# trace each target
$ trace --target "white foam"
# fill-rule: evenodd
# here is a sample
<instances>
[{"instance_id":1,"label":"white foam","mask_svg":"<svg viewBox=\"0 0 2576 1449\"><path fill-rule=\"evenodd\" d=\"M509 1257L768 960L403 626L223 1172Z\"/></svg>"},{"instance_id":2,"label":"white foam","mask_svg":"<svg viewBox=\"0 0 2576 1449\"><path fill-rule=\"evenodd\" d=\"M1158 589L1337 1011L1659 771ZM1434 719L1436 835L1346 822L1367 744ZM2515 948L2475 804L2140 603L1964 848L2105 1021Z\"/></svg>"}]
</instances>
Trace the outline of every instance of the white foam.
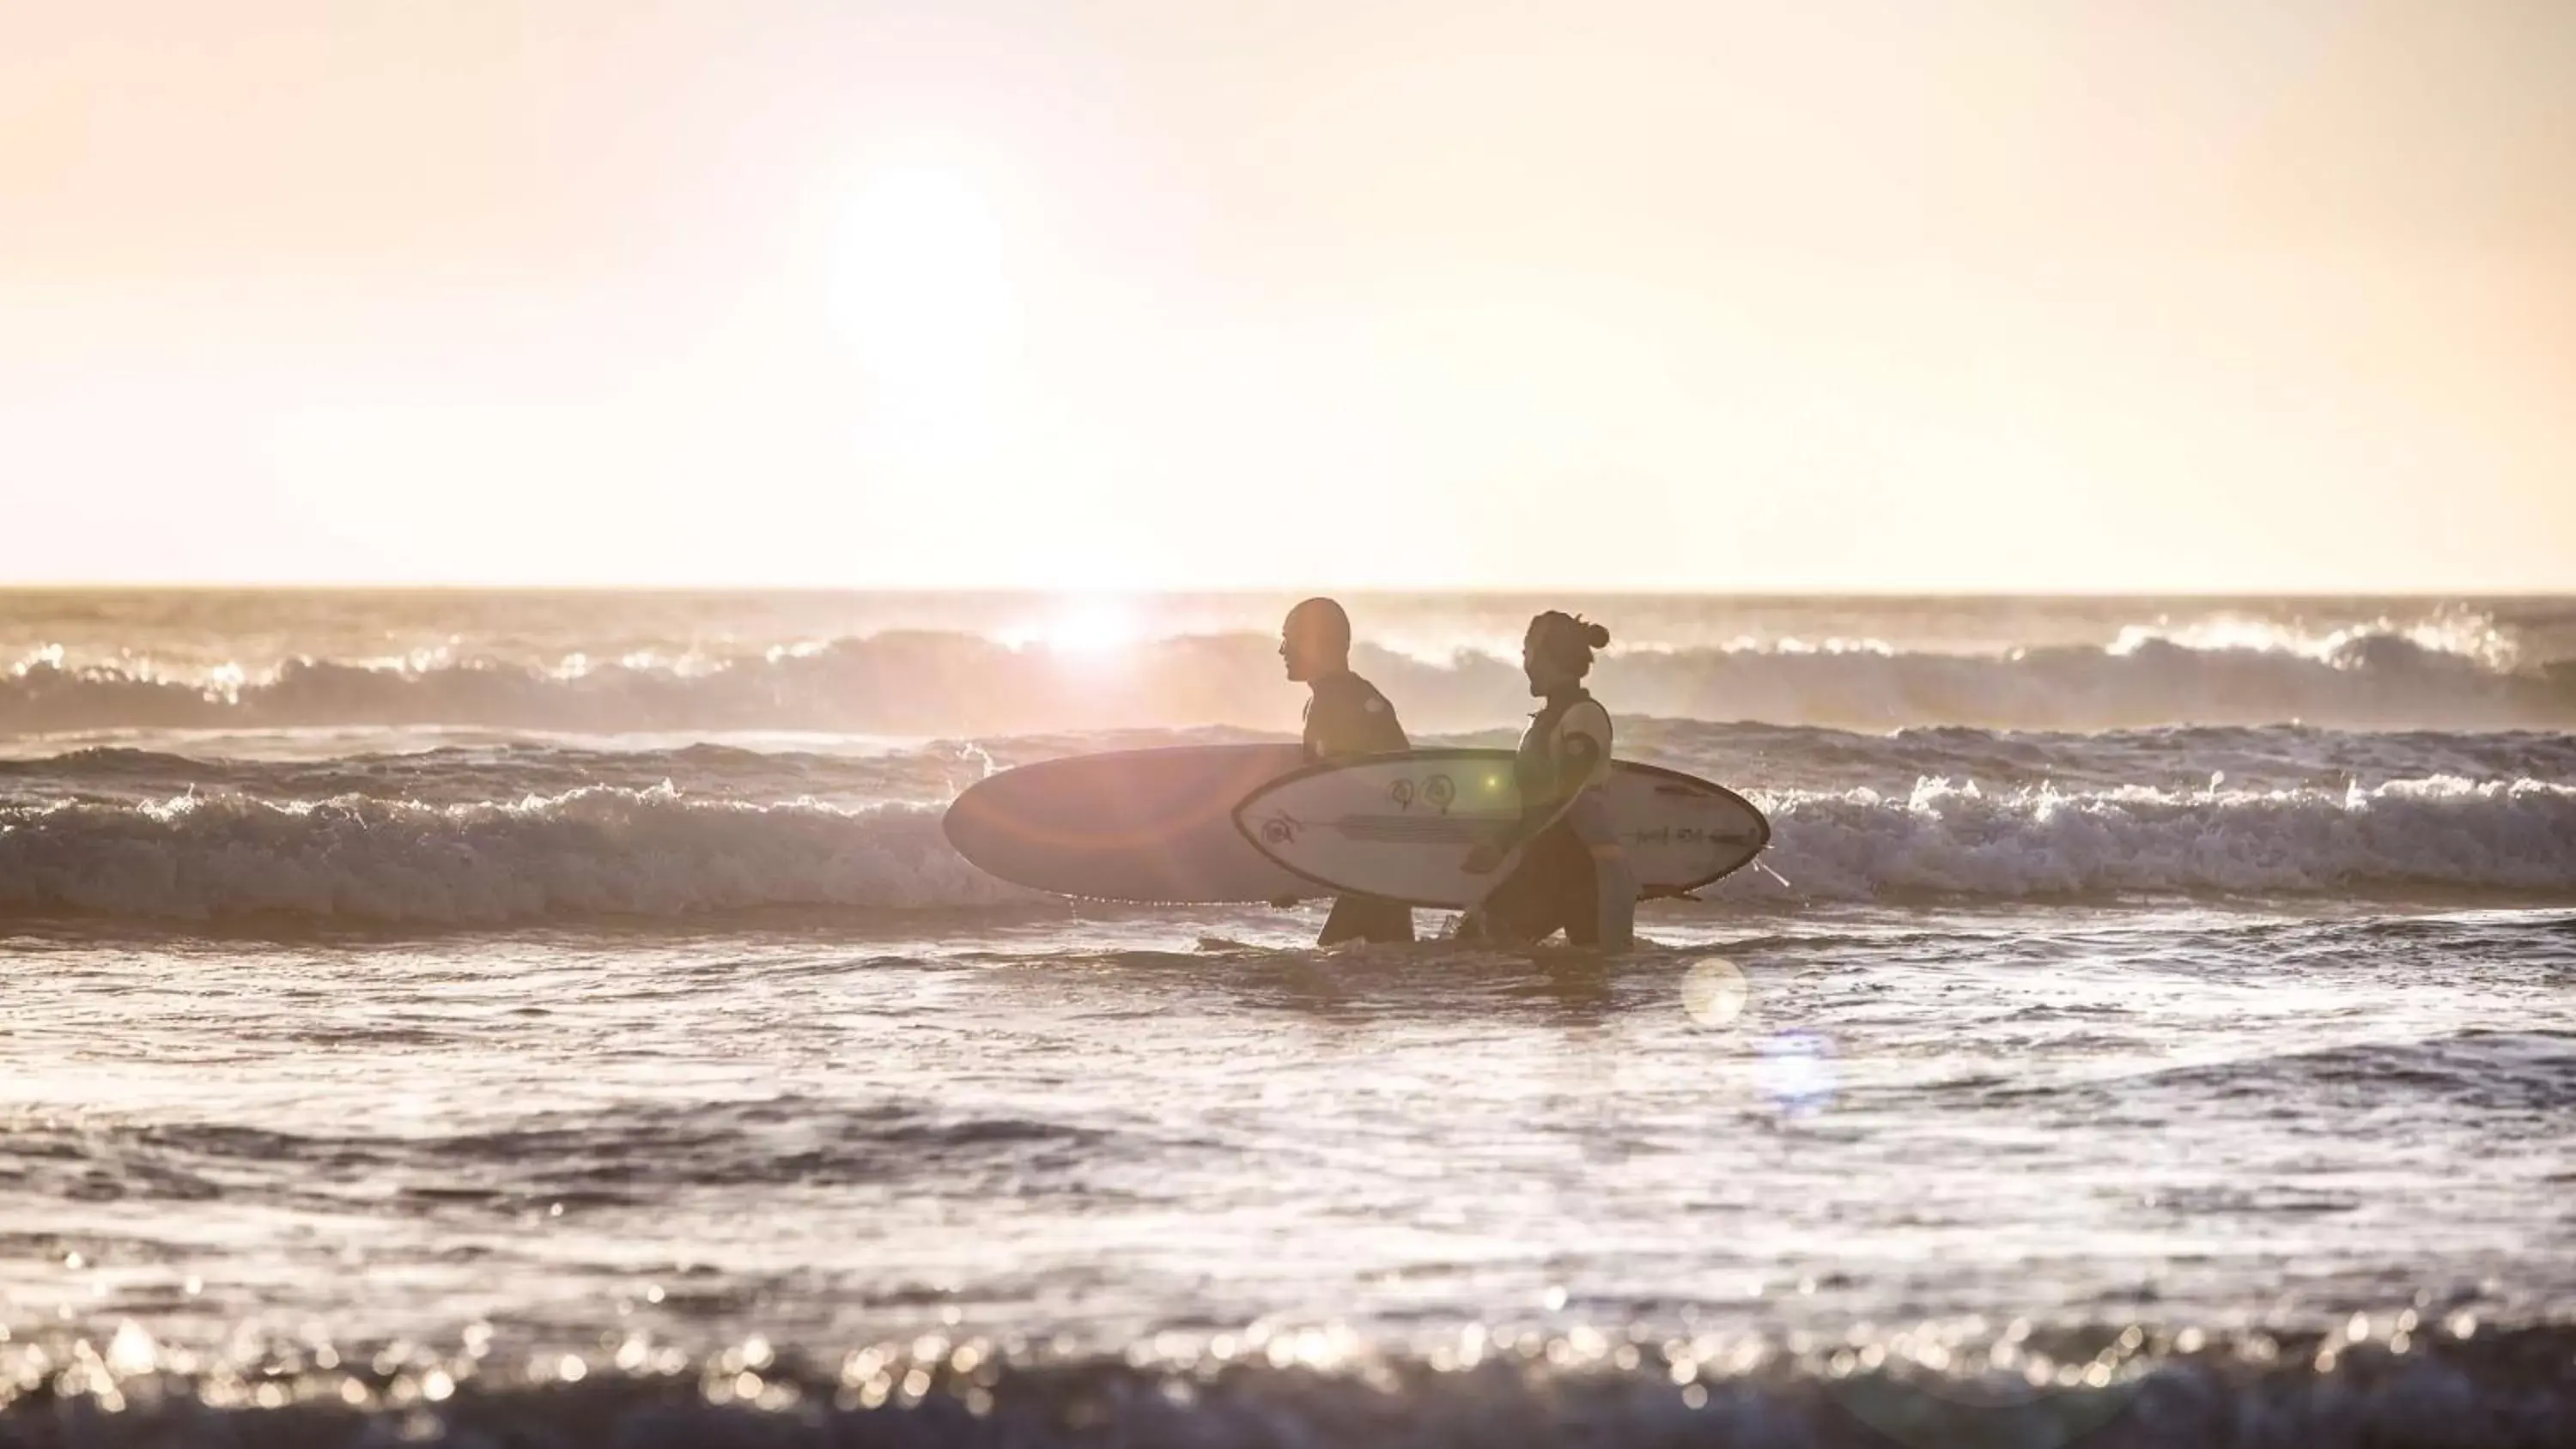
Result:
<instances>
[{"instance_id":1,"label":"white foam","mask_svg":"<svg viewBox=\"0 0 2576 1449\"><path fill-rule=\"evenodd\" d=\"M144 805L78 804L0 812L0 912L205 920L267 913L384 922L478 924L606 914L668 916L772 907L891 908L991 905L1041 899L982 875L947 848L933 806L753 804L687 798L669 788L589 788L507 804L434 805L353 797L278 805L230 796L190 796ZM1769 861L1792 885L1744 871L1718 888L1729 895L1844 900L1923 894L2010 899L2108 893L2380 894L2433 889L2576 895L2576 786L2436 777L2347 790L1986 790L1931 780L1900 796L1865 790L1756 796L1776 826Z\"/></svg>"},{"instance_id":2,"label":"white foam","mask_svg":"<svg viewBox=\"0 0 2576 1449\"><path fill-rule=\"evenodd\" d=\"M2176 791L2134 787L2080 793L2041 788L1992 793L1942 780L1925 781L1904 797L1865 790L1757 798L1776 827L1767 862L1794 883L1794 892L1755 872L1729 879L1728 892L1849 900L1909 892L2012 899L2100 893L2372 894L2413 888L2576 893L2576 787L2530 781L2479 781L2439 777L2342 790Z\"/></svg>"},{"instance_id":3,"label":"white foam","mask_svg":"<svg viewBox=\"0 0 2576 1449\"><path fill-rule=\"evenodd\" d=\"M2231 650L2276 653L2330 664L2349 665L2364 661L2381 640L2395 640L2426 653L2456 655L2490 669L2509 670L2519 662L2520 647L2511 633L2499 627L2490 615L2473 611L2445 610L2411 620L2382 615L2370 620L2320 628L2225 612L2176 624L2165 622L2124 626L2108 650L2114 654L2130 654L2151 643L2164 642L2199 651Z\"/></svg>"},{"instance_id":4,"label":"white foam","mask_svg":"<svg viewBox=\"0 0 2576 1449\"><path fill-rule=\"evenodd\" d=\"M1261 727L1293 718L1300 692L1282 678L1273 640L1251 635L1185 637L1087 648L1011 647L977 635L920 633L847 638L806 652L749 654L720 661L631 651L619 659L536 666L447 661L425 666L297 660L258 673L228 669L182 683L142 666L74 666L33 658L0 678L0 733L415 724L568 731L823 730L918 736L1206 725ZM2138 632L2113 647L2057 646L1990 655L1898 651L1883 644L1782 642L1748 647L1613 651L1597 667L1593 688L1617 713L1879 729L1940 723L2038 730L2295 721L2361 728L2561 727L2576 723L2576 685L2562 671L2504 669L2490 658L2393 632L2362 632L2327 641L2274 639L2255 648L2231 637L2210 648ZM1530 704L1516 659L1469 651L1433 661L1363 645L1358 659L1417 733L1514 723Z\"/></svg>"},{"instance_id":5,"label":"white foam","mask_svg":"<svg viewBox=\"0 0 2576 1449\"><path fill-rule=\"evenodd\" d=\"M568 915L629 914L660 916L777 906L894 907L998 903L1032 898L977 871L945 845L935 808L891 805L849 809L810 803L760 805L686 799L667 787L639 790L596 787L508 804L440 806L356 797L288 804L195 795L143 806L78 804L0 814L0 910L137 918L211 919L267 913L386 922L495 923Z\"/></svg>"}]
</instances>

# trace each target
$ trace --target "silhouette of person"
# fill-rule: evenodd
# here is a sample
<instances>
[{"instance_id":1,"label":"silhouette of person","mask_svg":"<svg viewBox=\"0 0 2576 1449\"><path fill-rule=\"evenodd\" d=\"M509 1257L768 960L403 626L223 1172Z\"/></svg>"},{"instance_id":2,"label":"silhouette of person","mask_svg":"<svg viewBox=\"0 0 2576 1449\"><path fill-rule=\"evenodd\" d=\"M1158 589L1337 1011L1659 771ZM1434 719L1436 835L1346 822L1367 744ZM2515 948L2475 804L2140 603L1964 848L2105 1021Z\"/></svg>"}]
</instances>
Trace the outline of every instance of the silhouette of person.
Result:
<instances>
[{"instance_id":1,"label":"silhouette of person","mask_svg":"<svg viewBox=\"0 0 2576 1449\"><path fill-rule=\"evenodd\" d=\"M1284 619L1279 652L1291 681L1307 683L1311 694L1304 713L1303 747L1308 760L1321 761L1404 751L1411 747L1392 706L1374 686L1349 668L1351 629L1345 610L1331 598L1309 598L1296 605ZM1407 942L1415 940L1410 907L1373 897L1346 895L1337 899L1317 940L1319 947L1344 941Z\"/></svg>"},{"instance_id":2,"label":"silhouette of person","mask_svg":"<svg viewBox=\"0 0 2576 1449\"><path fill-rule=\"evenodd\" d=\"M1531 694L1544 700L1519 743L1513 770L1522 812L1497 838L1472 850L1464 868L1477 875L1494 871L1516 847L1525 846L1515 868L1461 926L1463 933L1522 942L1540 941L1562 928L1571 944L1620 951L1631 947L1638 884L1621 849L1602 789L1611 775L1613 731L1609 714L1583 686L1597 650L1611 642L1606 627L1552 610L1534 617L1524 638L1523 663Z\"/></svg>"}]
</instances>

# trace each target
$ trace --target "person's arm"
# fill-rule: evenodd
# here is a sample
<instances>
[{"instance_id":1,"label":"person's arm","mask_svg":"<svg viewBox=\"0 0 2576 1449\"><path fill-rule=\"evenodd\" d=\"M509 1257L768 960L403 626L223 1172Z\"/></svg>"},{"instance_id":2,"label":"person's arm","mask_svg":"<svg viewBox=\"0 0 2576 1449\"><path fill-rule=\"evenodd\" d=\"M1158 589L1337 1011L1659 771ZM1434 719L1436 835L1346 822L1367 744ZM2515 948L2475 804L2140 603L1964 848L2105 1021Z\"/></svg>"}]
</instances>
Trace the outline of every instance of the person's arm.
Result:
<instances>
[{"instance_id":1,"label":"person's arm","mask_svg":"<svg viewBox=\"0 0 2576 1449\"><path fill-rule=\"evenodd\" d=\"M1462 866L1471 874L1491 872L1509 854L1554 823L1586 785L1607 751L1607 743L1591 728L1589 719L1569 719L1552 760L1549 778L1521 802L1521 812L1491 840L1473 850Z\"/></svg>"}]
</instances>

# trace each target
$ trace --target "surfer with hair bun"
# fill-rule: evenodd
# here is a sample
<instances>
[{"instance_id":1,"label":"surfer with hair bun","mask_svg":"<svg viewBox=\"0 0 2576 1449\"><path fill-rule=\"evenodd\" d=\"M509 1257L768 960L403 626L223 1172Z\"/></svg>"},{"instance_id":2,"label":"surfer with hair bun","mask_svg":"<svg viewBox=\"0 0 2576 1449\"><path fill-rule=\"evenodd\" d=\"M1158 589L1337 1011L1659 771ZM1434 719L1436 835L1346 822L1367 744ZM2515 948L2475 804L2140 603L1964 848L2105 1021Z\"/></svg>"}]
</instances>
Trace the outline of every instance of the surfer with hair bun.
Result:
<instances>
[{"instance_id":1,"label":"surfer with hair bun","mask_svg":"<svg viewBox=\"0 0 2576 1449\"><path fill-rule=\"evenodd\" d=\"M1582 685L1598 652L1612 637L1603 625L1551 610L1533 617L1524 639L1523 662L1531 694L1544 701L1521 739L1513 767L1522 813L1499 837L1473 849L1464 866L1470 873L1489 874L1520 847L1518 865L1461 924L1462 934L1533 943L1563 929L1572 945L1622 951L1631 945L1638 886L1617 838L1602 790L1611 775L1612 727L1609 714Z\"/></svg>"},{"instance_id":2,"label":"surfer with hair bun","mask_svg":"<svg viewBox=\"0 0 2576 1449\"><path fill-rule=\"evenodd\" d=\"M1411 747L1391 705L1373 685L1350 668L1351 625L1339 602L1318 596L1298 603L1284 619L1279 652L1290 680L1308 684L1311 692L1305 713L1303 745L1310 762L1406 751ZM1410 942L1415 939L1410 908L1401 903L1347 894L1337 899L1317 940L1320 947L1345 941ZM1272 902L1276 905L1294 904L1293 899Z\"/></svg>"}]
</instances>

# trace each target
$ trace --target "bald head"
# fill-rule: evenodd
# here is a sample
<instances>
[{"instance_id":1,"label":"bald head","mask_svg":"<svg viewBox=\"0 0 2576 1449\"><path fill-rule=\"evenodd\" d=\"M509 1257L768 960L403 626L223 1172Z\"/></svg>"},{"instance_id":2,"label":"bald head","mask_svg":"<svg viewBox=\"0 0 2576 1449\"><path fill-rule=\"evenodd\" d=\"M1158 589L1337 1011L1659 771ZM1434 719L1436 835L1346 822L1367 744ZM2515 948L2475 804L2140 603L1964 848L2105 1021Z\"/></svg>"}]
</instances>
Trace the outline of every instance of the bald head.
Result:
<instances>
[{"instance_id":1,"label":"bald head","mask_svg":"<svg viewBox=\"0 0 2576 1449\"><path fill-rule=\"evenodd\" d=\"M1347 669L1352 630L1345 610L1333 599L1318 597L1304 600L1291 609L1283 624L1280 652L1292 681L1307 681Z\"/></svg>"}]
</instances>

